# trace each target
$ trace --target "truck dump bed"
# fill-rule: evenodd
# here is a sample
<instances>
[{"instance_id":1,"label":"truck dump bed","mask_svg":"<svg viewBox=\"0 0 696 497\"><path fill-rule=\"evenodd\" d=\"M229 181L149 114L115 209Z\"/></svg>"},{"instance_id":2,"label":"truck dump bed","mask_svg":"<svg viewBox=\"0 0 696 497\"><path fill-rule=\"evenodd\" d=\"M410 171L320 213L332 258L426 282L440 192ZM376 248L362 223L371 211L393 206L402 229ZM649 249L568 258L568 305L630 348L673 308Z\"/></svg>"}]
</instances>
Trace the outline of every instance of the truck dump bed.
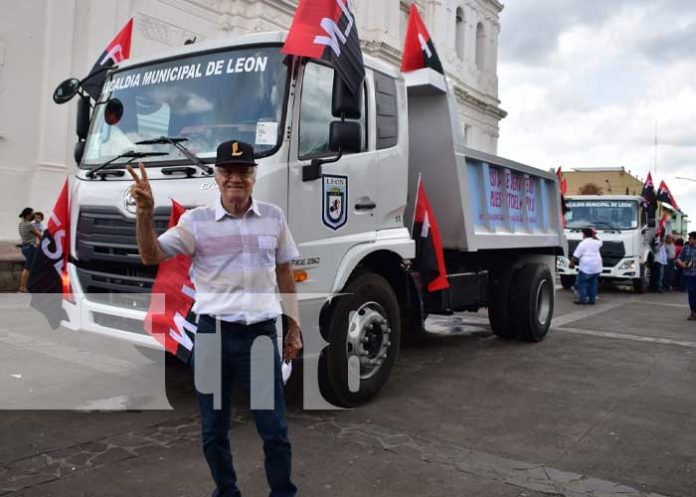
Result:
<instances>
[{"instance_id":1,"label":"truck dump bed","mask_svg":"<svg viewBox=\"0 0 696 497\"><path fill-rule=\"evenodd\" d=\"M466 251L537 248L548 248L550 253L564 253L565 242L561 220L560 191L555 174L470 149L465 147L456 109L456 97L447 90L445 79L438 73L428 68L407 74L409 125L409 201L406 214L408 220L412 214L417 183L420 176L439 225L444 248Z\"/></svg>"}]
</instances>

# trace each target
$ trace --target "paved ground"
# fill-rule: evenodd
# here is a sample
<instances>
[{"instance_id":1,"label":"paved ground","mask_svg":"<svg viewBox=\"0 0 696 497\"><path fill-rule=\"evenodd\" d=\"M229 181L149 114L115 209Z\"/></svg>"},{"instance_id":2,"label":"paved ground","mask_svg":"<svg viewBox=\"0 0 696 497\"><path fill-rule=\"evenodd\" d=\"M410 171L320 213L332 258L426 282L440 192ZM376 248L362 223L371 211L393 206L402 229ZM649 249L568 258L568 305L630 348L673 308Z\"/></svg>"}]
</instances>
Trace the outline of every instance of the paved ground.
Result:
<instances>
[{"instance_id":1,"label":"paved ground","mask_svg":"<svg viewBox=\"0 0 696 497\"><path fill-rule=\"evenodd\" d=\"M569 292L559 291L554 329L545 342L535 345L500 340L490 335L483 313L430 322L431 328L449 333L426 347L403 349L393 377L382 395L368 406L343 412L305 412L291 406L289 420L294 449L295 478L303 496L386 496L539 497L543 495L584 496L696 496L696 323L684 321L688 311L683 294L636 296L628 292L605 290L595 307L574 307ZM193 401L182 377L178 411L100 412L42 411L0 411L0 494L34 497L68 496L104 496L203 497L210 494L211 484L199 447L199 428ZM106 402L114 402L112 378L120 376L130 388L148 373L146 362L121 369L128 351L118 347L86 352L81 343L97 343L76 335L35 333L36 316L14 295L0 305L0 382L6 409L13 399L30 402L29 388L43 388L42 394L67 402L82 402L79 394L53 385L73 382L82 393L94 395L90 388L103 388ZM266 496L261 449L247 413L238 412L232 430L238 472L245 496ZM41 375L47 368L55 372L52 379ZM144 404L156 405L150 397Z\"/></svg>"}]
</instances>

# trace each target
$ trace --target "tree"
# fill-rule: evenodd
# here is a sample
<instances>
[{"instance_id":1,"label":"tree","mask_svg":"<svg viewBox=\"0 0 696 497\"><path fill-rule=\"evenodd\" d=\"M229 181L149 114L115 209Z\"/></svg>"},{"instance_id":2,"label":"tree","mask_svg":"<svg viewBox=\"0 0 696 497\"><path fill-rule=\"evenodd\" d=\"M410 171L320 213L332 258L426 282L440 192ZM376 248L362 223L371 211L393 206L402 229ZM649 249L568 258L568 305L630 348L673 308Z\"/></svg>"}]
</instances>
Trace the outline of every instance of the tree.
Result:
<instances>
[{"instance_id":1,"label":"tree","mask_svg":"<svg viewBox=\"0 0 696 497\"><path fill-rule=\"evenodd\" d=\"M599 186L594 183L587 183L579 188L579 195L600 195L604 192Z\"/></svg>"}]
</instances>

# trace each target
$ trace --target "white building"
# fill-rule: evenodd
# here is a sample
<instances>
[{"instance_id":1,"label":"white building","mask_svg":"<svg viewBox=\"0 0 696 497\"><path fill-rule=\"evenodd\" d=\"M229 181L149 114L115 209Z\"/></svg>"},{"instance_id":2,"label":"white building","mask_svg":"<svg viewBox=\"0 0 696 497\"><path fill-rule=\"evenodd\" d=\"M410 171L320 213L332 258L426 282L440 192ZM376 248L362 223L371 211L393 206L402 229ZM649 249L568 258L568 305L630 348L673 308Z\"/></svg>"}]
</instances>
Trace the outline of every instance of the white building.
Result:
<instances>
[{"instance_id":1,"label":"white building","mask_svg":"<svg viewBox=\"0 0 696 497\"><path fill-rule=\"evenodd\" d=\"M131 16L135 18L131 55L141 57L182 45L187 38L201 40L233 33L288 29L297 3L293 0L21 0L4 9L0 21L0 240L17 240L18 214L25 205L46 212L50 211L66 176L73 166L75 103L57 107L51 100L52 91L60 81L71 76L84 77L107 44ZM498 104L497 53L501 4L496 0L416 0L446 70L453 79L460 104L462 124L468 146L492 153L496 153L499 122L505 115ZM358 28L366 52L400 65L409 2L402 0L357 0Z\"/></svg>"}]
</instances>

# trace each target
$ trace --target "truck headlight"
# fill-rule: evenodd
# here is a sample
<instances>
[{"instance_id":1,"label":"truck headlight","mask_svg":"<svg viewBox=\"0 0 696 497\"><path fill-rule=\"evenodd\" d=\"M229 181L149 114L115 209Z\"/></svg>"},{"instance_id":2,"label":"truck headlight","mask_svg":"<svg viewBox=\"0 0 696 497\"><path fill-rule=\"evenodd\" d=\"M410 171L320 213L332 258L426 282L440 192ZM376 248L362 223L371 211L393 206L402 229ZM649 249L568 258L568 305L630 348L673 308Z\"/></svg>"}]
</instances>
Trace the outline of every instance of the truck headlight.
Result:
<instances>
[{"instance_id":1,"label":"truck headlight","mask_svg":"<svg viewBox=\"0 0 696 497\"><path fill-rule=\"evenodd\" d=\"M636 260L634 259L624 260L619 266L618 269L620 271L626 271L635 270L637 266Z\"/></svg>"},{"instance_id":2,"label":"truck headlight","mask_svg":"<svg viewBox=\"0 0 696 497\"><path fill-rule=\"evenodd\" d=\"M569 264L569 259L564 256L558 256L557 259L556 263L557 269L561 270L562 269L567 269Z\"/></svg>"}]
</instances>

